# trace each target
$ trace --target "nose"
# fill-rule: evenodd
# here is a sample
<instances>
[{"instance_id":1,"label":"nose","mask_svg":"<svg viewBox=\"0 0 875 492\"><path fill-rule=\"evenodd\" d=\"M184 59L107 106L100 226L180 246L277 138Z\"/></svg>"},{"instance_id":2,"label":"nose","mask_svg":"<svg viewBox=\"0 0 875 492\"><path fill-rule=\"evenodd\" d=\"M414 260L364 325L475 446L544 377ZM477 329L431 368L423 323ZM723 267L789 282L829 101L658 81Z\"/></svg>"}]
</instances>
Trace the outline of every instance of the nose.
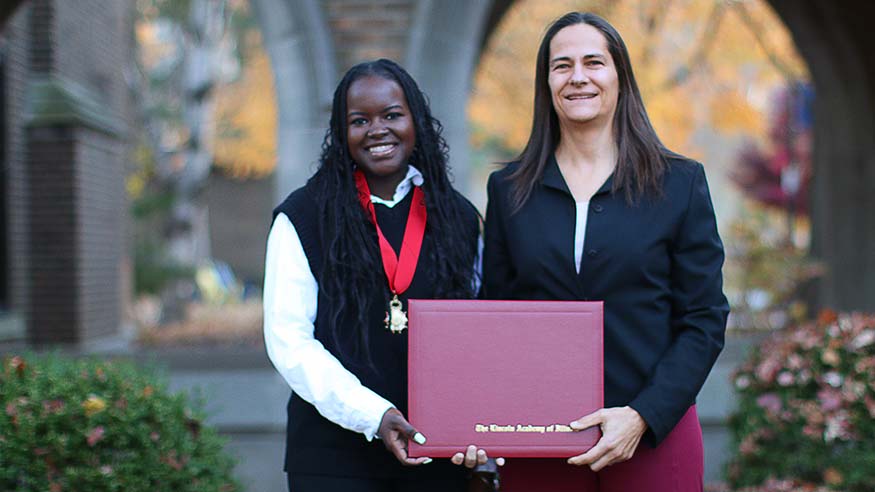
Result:
<instances>
[{"instance_id":1,"label":"nose","mask_svg":"<svg viewBox=\"0 0 875 492\"><path fill-rule=\"evenodd\" d=\"M572 76L570 81L572 85L578 86L584 84L588 82L588 77L586 73L582 64L575 64L573 68Z\"/></svg>"},{"instance_id":2,"label":"nose","mask_svg":"<svg viewBox=\"0 0 875 492\"><path fill-rule=\"evenodd\" d=\"M385 126L381 125L377 125L370 128L367 133L368 137L376 139L384 137L388 134L388 130Z\"/></svg>"}]
</instances>

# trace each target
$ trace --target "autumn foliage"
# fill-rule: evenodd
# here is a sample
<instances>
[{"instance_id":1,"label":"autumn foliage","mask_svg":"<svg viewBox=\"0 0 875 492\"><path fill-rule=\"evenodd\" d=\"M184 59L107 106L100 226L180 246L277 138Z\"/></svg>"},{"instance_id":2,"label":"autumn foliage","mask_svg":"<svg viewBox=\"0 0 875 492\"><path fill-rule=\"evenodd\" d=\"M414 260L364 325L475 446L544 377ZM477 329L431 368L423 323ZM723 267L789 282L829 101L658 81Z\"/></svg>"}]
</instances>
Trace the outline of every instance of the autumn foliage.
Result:
<instances>
[{"instance_id":1,"label":"autumn foliage","mask_svg":"<svg viewBox=\"0 0 875 492\"><path fill-rule=\"evenodd\" d=\"M258 33L252 33L249 40L244 48L248 53L242 68L241 76L233 82L218 88L215 152L215 164L231 176L240 177L260 177L272 173L276 164L276 144L277 110L269 58L262 48Z\"/></svg>"},{"instance_id":2,"label":"autumn foliage","mask_svg":"<svg viewBox=\"0 0 875 492\"><path fill-rule=\"evenodd\" d=\"M768 136L768 142L761 146L750 140L740 153L737 167L731 174L732 179L747 196L761 204L785 210L791 210L796 214L807 215L809 198L809 183L812 175L811 154L812 123L811 110L813 91L809 86L802 84L793 84L779 91L775 98Z\"/></svg>"}]
</instances>

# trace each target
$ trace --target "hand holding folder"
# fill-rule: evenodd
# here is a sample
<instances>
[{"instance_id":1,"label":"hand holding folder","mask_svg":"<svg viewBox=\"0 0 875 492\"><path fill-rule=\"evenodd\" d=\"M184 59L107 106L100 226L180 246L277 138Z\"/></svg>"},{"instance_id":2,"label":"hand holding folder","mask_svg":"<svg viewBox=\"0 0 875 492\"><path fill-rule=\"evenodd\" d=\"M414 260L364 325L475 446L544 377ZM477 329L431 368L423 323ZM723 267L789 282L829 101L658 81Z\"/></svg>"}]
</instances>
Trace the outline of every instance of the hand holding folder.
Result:
<instances>
[{"instance_id":1,"label":"hand holding folder","mask_svg":"<svg viewBox=\"0 0 875 492\"><path fill-rule=\"evenodd\" d=\"M407 451L410 441L422 443L426 441L424 436L415 429L404 417L401 412L394 408L390 408L383 416L378 430L378 434L388 451L395 456L398 461L405 465L418 465L430 463L431 459L427 457L410 458Z\"/></svg>"}]
</instances>

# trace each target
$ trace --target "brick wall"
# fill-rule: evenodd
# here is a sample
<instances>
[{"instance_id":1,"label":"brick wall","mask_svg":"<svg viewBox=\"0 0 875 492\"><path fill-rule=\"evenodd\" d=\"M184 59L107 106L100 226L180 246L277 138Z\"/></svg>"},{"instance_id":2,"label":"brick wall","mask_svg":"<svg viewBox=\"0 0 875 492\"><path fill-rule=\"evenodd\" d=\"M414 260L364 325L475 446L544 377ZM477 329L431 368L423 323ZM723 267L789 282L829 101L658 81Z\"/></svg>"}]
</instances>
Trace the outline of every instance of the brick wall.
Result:
<instances>
[{"instance_id":1,"label":"brick wall","mask_svg":"<svg viewBox=\"0 0 875 492\"><path fill-rule=\"evenodd\" d=\"M9 273L7 285L11 310L26 319L29 312L28 292L29 286L28 269L29 261L29 233L27 209L28 194L25 153L25 137L23 128L25 95L30 61L27 36L30 5L26 4L17 9L16 13L3 28L2 33L5 38L5 83L6 111L4 116L6 123L6 149L3 158L6 174L6 187L4 191L7 207L7 256Z\"/></svg>"},{"instance_id":2,"label":"brick wall","mask_svg":"<svg viewBox=\"0 0 875 492\"><path fill-rule=\"evenodd\" d=\"M340 73L344 72L353 65L362 61L383 57L402 63L409 39L409 30L416 2L415 0L323 0L326 19L332 34Z\"/></svg>"},{"instance_id":3,"label":"brick wall","mask_svg":"<svg viewBox=\"0 0 875 492\"><path fill-rule=\"evenodd\" d=\"M30 56L30 70L35 73L49 73L52 69L57 37L56 34L54 9L52 0L32 0L29 5L29 23L28 36Z\"/></svg>"},{"instance_id":4,"label":"brick wall","mask_svg":"<svg viewBox=\"0 0 875 492\"><path fill-rule=\"evenodd\" d=\"M79 310L83 339L97 339L115 334L120 326L122 304L120 282L120 270L125 249L123 238L124 223L127 211L125 206L123 164L126 157L126 145L118 139L83 127L77 131L75 191L77 195L77 261L78 265L77 284L79 292Z\"/></svg>"},{"instance_id":5,"label":"brick wall","mask_svg":"<svg viewBox=\"0 0 875 492\"><path fill-rule=\"evenodd\" d=\"M30 299L34 308L29 322L30 341L35 344L58 343L76 343L113 335L119 327L121 304L119 282L119 269L123 253L122 226L124 212L122 168L119 164L123 158L124 144L115 138L93 130L68 126L31 128L28 133L29 146L28 171L30 198L27 209L31 226Z\"/></svg>"},{"instance_id":6,"label":"brick wall","mask_svg":"<svg viewBox=\"0 0 875 492\"><path fill-rule=\"evenodd\" d=\"M130 68L130 35L125 27L131 7L128 1L108 0L79 0L75 2L55 0L58 44L56 49L55 74L76 82L100 97L124 123L119 136L112 136L86 128L77 128L75 155L77 164L75 179L77 230L76 234L78 271L76 281L81 338L85 340L98 339L116 334L121 323L122 293L127 287L120 285L123 258L127 250L125 235L127 220L127 207L124 189L124 177L128 168L129 144L125 142L130 115L129 93L125 83L125 70Z\"/></svg>"},{"instance_id":7,"label":"brick wall","mask_svg":"<svg viewBox=\"0 0 875 492\"><path fill-rule=\"evenodd\" d=\"M126 31L126 23L131 21L131 4L129 0L77 0L73 2L64 0L54 0L57 20L57 42L54 69L56 73L73 80L105 98L114 111L125 118L129 106L128 93L125 82L125 72L133 67L131 45L132 35Z\"/></svg>"},{"instance_id":8,"label":"brick wall","mask_svg":"<svg viewBox=\"0 0 875 492\"><path fill-rule=\"evenodd\" d=\"M270 224L271 212L274 206L273 179L269 178L240 180L227 177L217 172L213 172L206 187L206 199L209 212L210 243L213 258L227 263L233 270L239 280L254 283L260 287L263 282L265 246Z\"/></svg>"},{"instance_id":9,"label":"brick wall","mask_svg":"<svg viewBox=\"0 0 875 492\"><path fill-rule=\"evenodd\" d=\"M29 275L30 281L29 297L32 308L28 321L29 341L36 344L55 342L72 343L80 341L80 330L76 329L81 321L78 309L80 294L77 288L78 267L77 262L77 198L74 185L77 164L72 158L76 144L74 130L68 127L33 128L28 132L29 150L27 166L30 195L27 209L29 217L31 242Z\"/></svg>"},{"instance_id":10,"label":"brick wall","mask_svg":"<svg viewBox=\"0 0 875 492\"><path fill-rule=\"evenodd\" d=\"M29 340L36 344L63 343L86 343L119 333L123 295L128 289L122 283L126 243L127 210L123 179L128 168L127 128L132 114L125 79L132 39L129 29L132 0L32 0L12 19L9 37L17 52L8 74L9 161L8 188L16 193L10 195L10 243L10 261L15 267L10 284L15 297L14 307L25 312ZM59 88L74 87L73 101L89 101L88 111L69 111L57 121L30 120L25 105L28 91L47 81ZM94 120L94 106L100 115Z\"/></svg>"}]
</instances>

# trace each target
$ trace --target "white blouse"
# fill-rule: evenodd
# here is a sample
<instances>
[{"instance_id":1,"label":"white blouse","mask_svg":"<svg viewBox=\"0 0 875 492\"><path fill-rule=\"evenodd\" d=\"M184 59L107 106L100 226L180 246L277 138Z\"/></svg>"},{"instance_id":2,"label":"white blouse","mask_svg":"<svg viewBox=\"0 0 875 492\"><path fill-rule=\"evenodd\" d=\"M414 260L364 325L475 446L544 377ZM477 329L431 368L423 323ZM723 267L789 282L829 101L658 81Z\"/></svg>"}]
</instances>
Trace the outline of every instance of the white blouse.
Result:
<instances>
[{"instance_id":1,"label":"white blouse","mask_svg":"<svg viewBox=\"0 0 875 492\"><path fill-rule=\"evenodd\" d=\"M589 201L580 201L576 203L576 218L574 251L574 255L576 272L579 273L584 245L589 205Z\"/></svg>"}]
</instances>

